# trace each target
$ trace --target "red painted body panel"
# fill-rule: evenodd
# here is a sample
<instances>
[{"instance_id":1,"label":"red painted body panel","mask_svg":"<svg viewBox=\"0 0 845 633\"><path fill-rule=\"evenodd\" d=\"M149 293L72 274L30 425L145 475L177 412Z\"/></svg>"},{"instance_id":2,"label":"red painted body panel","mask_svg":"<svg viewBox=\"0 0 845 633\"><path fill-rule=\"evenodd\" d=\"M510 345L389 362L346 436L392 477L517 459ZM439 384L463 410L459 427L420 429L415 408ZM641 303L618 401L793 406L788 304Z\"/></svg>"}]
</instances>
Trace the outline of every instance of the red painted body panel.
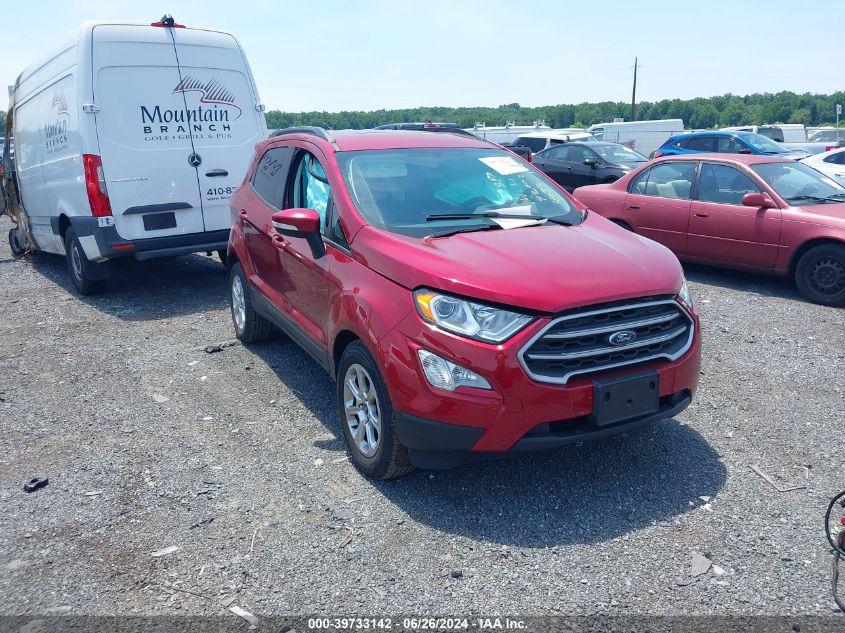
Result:
<instances>
[{"instance_id":1,"label":"red painted body panel","mask_svg":"<svg viewBox=\"0 0 845 633\"><path fill-rule=\"evenodd\" d=\"M697 155L662 157L645 164L614 183L578 188L573 195L591 210L607 218L625 221L636 231L667 246L682 259L706 264L778 274L789 274L797 251L809 243L818 240L833 240L845 244L845 203L791 206L750 169L750 165L773 162L784 162L783 158L754 155ZM656 163L667 161L700 161L730 165L737 168L751 178L776 204L776 208L760 209L738 205L674 199L630 194L627 186L641 171Z\"/></svg>"},{"instance_id":2,"label":"red painted body panel","mask_svg":"<svg viewBox=\"0 0 845 633\"><path fill-rule=\"evenodd\" d=\"M259 144L253 164L231 201L233 224L229 249L243 265L248 281L331 358L340 334L350 331L367 345L380 367L395 408L410 415L451 424L482 427L486 430L473 448L478 451L505 451L538 423L565 420L590 414L594 376L575 378L565 385L541 384L528 378L516 354L558 312L587 305L658 295L675 295L683 280L680 264L668 249L617 227L594 213L580 226L547 225L418 240L369 227L351 203L334 156L334 152L399 147L493 147L487 142L458 135L393 132L335 132L334 143L306 133L272 138ZM327 241L325 256L315 260L305 239L276 236L271 224L273 209L256 195L249 181L265 149L282 143L313 151L325 169L340 222L349 241L349 252ZM536 312L538 318L500 346L455 335L425 323L414 308L412 290L422 286ZM661 396L686 390L692 395L697 389L700 349L697 315L692 314L696 326L693 347L676 361L661 361L605 372L601 376L623 375L651 368L660 372ZM422 376L416 351L422 347L475 371L491 382L492 391L462 387L454 392L433 389Z\"/></svg>"}]
</instances>

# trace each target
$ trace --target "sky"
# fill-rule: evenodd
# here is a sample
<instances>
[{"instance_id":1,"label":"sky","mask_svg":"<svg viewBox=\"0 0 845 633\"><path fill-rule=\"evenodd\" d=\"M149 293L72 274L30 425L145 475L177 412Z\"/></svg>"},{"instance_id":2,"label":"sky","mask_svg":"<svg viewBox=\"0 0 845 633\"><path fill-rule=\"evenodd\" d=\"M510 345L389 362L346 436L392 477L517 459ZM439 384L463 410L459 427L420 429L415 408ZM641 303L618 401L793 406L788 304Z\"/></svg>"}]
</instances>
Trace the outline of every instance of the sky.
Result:
<instances>
[{"instance_id":1,"label":"sky","mask_svg":"<svg viewBox=\"0 0 845 633\"><path fill-rule=\"evenodd\" d=\"M845 89L840 37L824 26L831 17L837 26L842 20L842 0L816 0L802 4L792 0L710 0L703 2L578 2L535 0L429 0L425 3L381 0L201 0L159 1L39 0L11 3L4 11L4 25L0 38L0 85L11 85L24 67L48 51L52 43L83 21L97 19L150 22L168 13L187 26L211 27L231 32L242 42L266 110L301 111L377 110L423 106L494 106L516 102L528 106L599 101L630 101L634 56L639 58L637 101L790 90L796 92L829 93Z\"/></svg>"}]
</instances>

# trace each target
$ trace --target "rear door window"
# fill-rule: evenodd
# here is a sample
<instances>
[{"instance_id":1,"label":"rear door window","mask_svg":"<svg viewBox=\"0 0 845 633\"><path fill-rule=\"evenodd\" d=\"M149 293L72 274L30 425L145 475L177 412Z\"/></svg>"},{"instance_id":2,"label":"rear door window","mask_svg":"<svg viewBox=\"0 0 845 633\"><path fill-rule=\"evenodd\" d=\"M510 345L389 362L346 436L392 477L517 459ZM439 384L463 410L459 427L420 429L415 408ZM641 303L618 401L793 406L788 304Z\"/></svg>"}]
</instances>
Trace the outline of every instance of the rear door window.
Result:
<instances>
[{"instance_id":1,"label":"rear door window","mask_svg":"<svg viewBox=\"0 0 845 633\"><path fill-rule=\"evenodd\" d=\"M529 137L518 137L512 145L519 146L526 146L533 152L538 152L542 150L546 147L547 141L545 138Z\"/></svg>"},{"instance_id":2,"label":"rear door window","mask_svg":"<svg viewBox=\"0 0 845 633\"><path fill-rule=\"evenodd\" d=\"M741 205L743 196L748 193L758 193L762 190L745 174L732 166L709 163L703 163L701 169L698 188L698 197L700 201L728 204Z\"/></svg>"},{"instance_id":3,"label":"rear door window","mask_svg":"<svg viewBox=\"0 0 845 633\"><path fill-rule=\"evenodd\" d=\"M261 199L275 209L282 209L286 182L291 160L295 150L290 147L276 147L268 150L262 157L258 164L252 180L253 187Z\"/></svg>"},{"instance_id":4,"label":"rear door window","mask_svg":"<svg viewBox=\"0 0 845 633\"><path fill-rule=\"evenodd\" d=\"M634 194L676 199L689 199L697 163L692 161L665 162L654 166L644 172L633 181L629 189L630 193Z\"/></svg>"},{"instance_id":5,"label":"rear door window","mask_svg":"<svg viewBox=\"0 0 845 633\"><path fill-rule=\"evenodd\" d=\"M717 152L717 147L716 138L712 136L704 136L700 137L695 137L688 139L686 147L691 150L707 152Z\"/></svg>"},{"instance_id":6,"label":"rear door window","mask_svg":"<svg viewBox=\"0 0 845 633\"><path fill-rule=\"evenodd\" d=\"M549 150L544 154L547 158L551 159L564 161L567 160L567 155L570 148L566 146L559 145Z\"/></svg>"},{"instance_id":7,"label":"rear door window","mask_svg":"<svg viewBox=\"0 0 845 633\"><path fill-rule=\"evenodd\" d=\"M735 138L729 137L718 137L718 153L740 153L743 147Z\"/></svg>"}]
</instances>

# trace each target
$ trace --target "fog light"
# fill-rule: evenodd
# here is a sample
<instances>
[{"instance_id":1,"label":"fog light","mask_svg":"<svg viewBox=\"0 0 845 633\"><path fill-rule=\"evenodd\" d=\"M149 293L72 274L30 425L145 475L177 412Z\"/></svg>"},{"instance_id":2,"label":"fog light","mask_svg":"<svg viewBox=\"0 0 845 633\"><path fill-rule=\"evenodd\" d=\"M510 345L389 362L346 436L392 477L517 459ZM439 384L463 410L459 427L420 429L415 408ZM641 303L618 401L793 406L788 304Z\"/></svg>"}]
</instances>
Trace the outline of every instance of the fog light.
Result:
<instances>
[{"instance_id":1,"label":"fog light","mask_svg":"<svg viewBox=\"0 0 845 633\"><path fill-rule=\"evenodd\" d=\"M418 355L427 380L433 387L453 391L461 386L465 386L486 389L492 389L489 383L482 377L473 371L442 358L428 351L420 349Z\"/></svg>"}]
</instances>

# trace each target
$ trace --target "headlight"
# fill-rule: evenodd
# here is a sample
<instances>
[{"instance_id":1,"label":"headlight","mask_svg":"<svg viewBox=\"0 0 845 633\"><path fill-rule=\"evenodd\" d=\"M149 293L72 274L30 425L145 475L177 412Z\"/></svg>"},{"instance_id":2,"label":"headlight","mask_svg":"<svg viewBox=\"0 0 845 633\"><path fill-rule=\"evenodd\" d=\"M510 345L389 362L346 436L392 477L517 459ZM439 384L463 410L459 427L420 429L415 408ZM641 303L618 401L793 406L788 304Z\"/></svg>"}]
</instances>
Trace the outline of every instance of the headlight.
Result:
<instances>
[{"instance_id":1,"label":"headlight","mask_svg":"<svg viewBox=\"0 0 845 633\"><path fill-rule=\"evenodd\" d=\"M687 283L684 278L682 284L678 292L678 297L685 305L691 309L693 308L693 300L689 289Z\"/></svg>"},{"instance_id":2,"label":"headlight","mask_svg":"<svg viewBox=\"0 0 845 633\"><path fill-rule=\"evenodd\" d=\"M532 320L531 316L457 298L421 288L414 293L415 304L419 313L424 320L446 330L474 339L494 343L501 343L521 329Z\"/></svg>"}]
</instances>

